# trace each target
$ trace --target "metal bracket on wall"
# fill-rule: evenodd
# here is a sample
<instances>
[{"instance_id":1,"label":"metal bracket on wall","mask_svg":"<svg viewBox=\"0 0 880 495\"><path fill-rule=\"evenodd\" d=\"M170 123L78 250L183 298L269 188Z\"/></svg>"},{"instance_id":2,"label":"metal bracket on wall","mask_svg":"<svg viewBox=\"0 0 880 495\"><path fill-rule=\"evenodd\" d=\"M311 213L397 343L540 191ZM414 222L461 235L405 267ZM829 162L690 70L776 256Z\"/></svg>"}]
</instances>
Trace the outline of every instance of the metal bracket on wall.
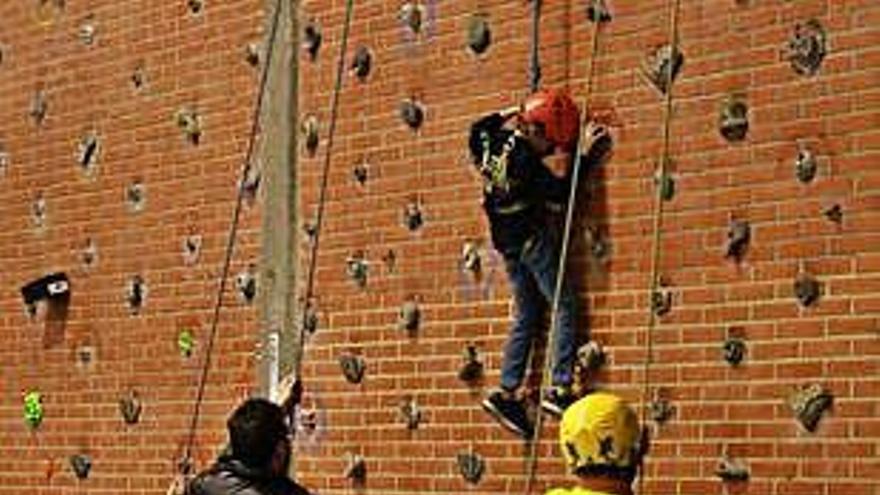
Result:
<instances>
[{"instance_id":1,"label":"metal bracket on wall","mask_svg":"<svg viewBox=\"0 0 880 495\"><path fill-rule=\"evenodd\" d=\"M344 376L349 383L356 384L360 384L364 377L366 369L366 362L362 356L352 351L348 351L340 356L339 361Z\"/></svg>"},{"instance_id":2,"label":"metal bracket on wall","mask_svg":"<svg viewBox=\"0 0 880 495\"><path fill-rule=\"evenodd\" d=\"M350 71L360 82L365 82L371 71L372 65L372 55L368 47L364 45L360 45L356 49L350 65Z\"/></svg>"},{"instance_id":3,"label":"metal bracket on wall","mask_svg":"<svg viewBox=\"0 0 880 495\"><path fill-rule=\"evenodd\" d=\"M481 55L488 49L492 41L491 29L488 20L488 15L481 13L472 15L468 21L467 30L467 47L474 55Z\"/></svg>"},{"instance_id":4,"label":"metal bracket on wall","mask_svg":"<svg viewBox=\"0 0 880 495\"><path fill-rule=\"evenodd\" d=\"M302 44L303 48L309 56L309 59L313 62L317 59L323 40L322 31L320 26L315 19L310 19L303 29Z\"/></svg>"},{"instance_id":5,"label":"metal bracket on wall","mask_svg":"<svg viewBox=\"0 0 880 495\"><path fill-rule=\"evenodd\" d=\"M484 365L479 359L479 355L478 350L475 344L471 343L466 346L463 355L463 359L461 367L458 372L458 376L460 380L470 385L474 385L483 377Z\"/></svg>"},{"instance_id":6,"label":"metal bracket on wall","mask_svg":"<svg viewBox=\"0 0 880 495\"><path fill-rule=\"evenodd\" d=\"M811 433L815 432L822 417L825 411L829 409L833 402L833 395L819 384L813 384L804 387L793 393L789 398L789 404L799 424L807 431Z\"/></svg>"},{"instance_id":7,"label":"metal bracket on wall","mask_svg":"<svg viewBox=\"0 0 880 495\"><path fill-rule=\"evenodd\" d=\"M748 106L743 95L731 95L723 102L719 117L719 132L728 142L736 142L744 140L749 130L748 110Z\"/></svg>"},{"instance_id":8,"label":"metal bracket on wall","mask_svg":"<svg viewBox=\"0 0 880 495\"><path fill-rule=\"evenodd\" d=\"M648 53L643 61L640 73L645 80L653 87L663 95L668 91L667 85L670 80L670 71L672 83L674 82L684 63L684 57L682 53L679 49L674 49L668 44L664 44L656 47Z\"/></svg>"},{"instance_id":9,"label":"metal bracket on wall","mask_svg":"<svg viewBox=\"0 0 880 495\"><path fill-rule=\"evenodd\" d=\"M142 308L147 294L147 288L144 278L140 275L134 275L130 280L126 290L126 300L129 310L132 315L138 314Z\"/></svg>"},{"instance_id":10,"label":"metal bracket on wall","mask_svg":"<svg viewBox=\"0 0 880 495\"><path fill-rule=\"evenodd\" d=\"M808 76L816 74L821 66L827 52L827 36L824 28L818 20L811 19L802 24L796 24L794 31L786 46L782 49L782 57L790 62L792 68L797 74Z\"/></svg>"},{"instance_id":11,"label":"metal bracket on wall","mask_svg":"<svg viewBox=\"0 0 880 495\"><path fill-rule=\"evenodd\" d=\"M463 479L468 483L474 485L479 483L485 471L485 460L478 454L472 451L457 453L456 460L459 471Z\"/></svg>"},{"instance_id":12,"label":"metal bracket on wall","mask_svg":"<svg viewBox=\"0 0 880 495\"><path fill-rule=\"evenodd\" d=\"M143 407L143 406L136 391L133 390L129 392L119 400L119 408L125 424L132 425L139 423Z\"/></svg>"},{"instance_id":13,"label":"metal bracket on wall","mask_svg":"<svg viewBox=\"0 0 880 495\"><path fill-rule=\"evenodd\" d=\"M70 457L69 460L71 467L77 479L84 480L88 478L92 467L92 462L91 457L85 454L75 454Z\"/></svg>"}]
</instances>

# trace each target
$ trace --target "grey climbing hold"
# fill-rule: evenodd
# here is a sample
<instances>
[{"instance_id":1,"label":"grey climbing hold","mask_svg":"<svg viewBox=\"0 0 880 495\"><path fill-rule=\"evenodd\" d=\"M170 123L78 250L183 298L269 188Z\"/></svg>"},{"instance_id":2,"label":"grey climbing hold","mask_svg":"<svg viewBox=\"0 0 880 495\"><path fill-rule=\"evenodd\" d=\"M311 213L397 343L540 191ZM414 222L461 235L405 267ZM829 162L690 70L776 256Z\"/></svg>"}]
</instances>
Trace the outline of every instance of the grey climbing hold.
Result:
<instances>
[{"instance_id":1,"label":"grey climbing hold","mask_svg":"<svg viewBox=\"0 0 880 495\"><path fill-rule=\"evenodd\" d=\"M42 125L45 120L48 110L48 105L46 93L40 89L33 96L30 103L29 111L29 115L35 124L38 126Z\"/></svg>"},{"instance_id":2,"label":"grey climbing hold","mask_svg":"<svg viewBox=\"0 0 880 495\"><path fill-rule=\"evenodd\" d=\"M602 367L606 362L607 358L606 354L598 342L594 341L589 341L579 347L576 354L575 367L582 373L591 373Z\"/></svg>"},{"instance_id":3,"label":"grey climbing hold","mask_svg":"<svg viewBox=\"0 0 880 495\"><path fill-rule=\"evenodd\" d=\"M367 472L365 460L360 454L353 454L349 453L347 456L347 464L343 475L357 485L361 485L365 483Z\"/></svg>"},{"instance_id":4,"label":"grey climbing hold","mask_svg":"<svg viewBox=\"0 0 880 495\"><path fill-rule=\"evenodd\" d=\"M674 82L684 63L684 57L681 51L678 49L673 50L672 45L666 44L657 47L647 54L642 63L641 74L654 88L662 94L664 94L670 89L666 86L671 82Z\"/></svg>"},{"instance_id":5,"label":"grey climbing hold","mask_svg":"<svg viewBox=\"0 0 880 495\"><path fill-rule=\"evenodd\" d=\"M304 28L302 45L308 54L311 61L315 61L316 60L322 44L323 39L320 25L313 19L308 22Z\"/></svg>"},{"instance_id":6,"label":"grey climbing hold","mask_svg":"<svg viewBox=\"0 0 880 495\"><path fill-rule=\"evenodd\" d=\"M129 281L125 294L128 307L131 314L134 315L139 313L143 306L145 301L147 290L146 284L144 278L140 275L134 275Z\"/></svg>"},{"instance_id":7,"label":"grey climbing hold","mask_svg":"<svg viewBox=\"0 0 880 495\"><path fill-rule=\"evenodd\" d=\"M423 418L421 409L413 396L405 396L401 402L400 409L400 414L406 425L408 430L417 430Z\"/></svg>"},{"instance_id":8,"label":"grey climbing hold","mask_svg":"<svg viewBox=\"0 0 880 495\"><path fill-rule=\"evenodd\" d=\"M346 273L349 278L360 288L366 287L369 268L369 265L365 257L365 253L359 250L352 253L346 260Z\"/></svg>"},{"instance_id":9,"label":"grey climbing hold","mask_svg":"<svg viewBox=\"0 0 880 495\"><path fill-rule=\"evenodd\" d=\"M456 458L459 471L463 479L470 484L474 485L479 483L485 470L485 461L480 455L473 452L466 452L462 453L458 453Z\"/></svg>"},{"instance_id":10,"label":"grey climbing hold","mask_svg":"<svg viewBox=\"0 0 880 495\"><path fill-rule=\"evenodd\" d=\"M398 318L398 327L402 330L412 333L416 332L419 327L421 319L421 311L417 301L415 298L411 298L404 302L400 310Z\"/></svg>"},{"instance_id":11,"label":"grey climbing hold","mask_svg":"<svg viewBox=\"0 0 880 495\"><path fill-rule=\"evenodd\" d=\"M404 224L410 232L417 231L423 224L423 218L420 206L417 200L410 200L404 208L403 218Z\"/></svg>"},{"instance_id":12,"label":"grey climbing hold","mask_svg":"<svg viewBox=\"0 0 880 495\"><path fill-rule=\"evenodd\" d=\"M460 261L463 269L474 274L478 274L481 272L482 264L482 260L478 243L475 241L466 241L463 246Z\"/></svg>"},{"instance_id":13,"label":"grey climbing hold","mask_svg":"<svg viewBox=\"0 0 880 495\"><path fill-rule=\"evenodd\" d=\"M192 234L187 236L183 240L182 252L183 260L186 265L194 265L198 260L200 256L202 244L202 235Z\"/></svg>"},{"instance_id":14,"label":"grey climbing hold","mask_svg":"<svg viewBox=\"0 0 880 495\"><path fill-rule=\"evenodd\" d=\"M247 304L252 303L256 297L257 291L256 264L250 263L238 273L236 277L236 286L240 299Z\"/></svg>"},{"instance_id":15,"label":"grey climbing hold","mask_svg":"<svg viewBox=\"0 0 880 495\"><path fill-rule=\"evenodd\" d=\"M732 95L725 100L722 107L719 118L719 130L721 134L727 141L732 142L742 141L746 136L749 130L748 109L747 104L742 96Z\"/></svg>"},{"instance_id":16,"label":"grey climbing hold","mask_svg":"<svg viewBox=\"0 0 880 495\"><path fill-rule=\"evenodd\" d=\"M729 226L727 236L727 244L725 252L725 257L731 258L739 262L744 255L749 245L751 233L751 228L748 222L740 220L733 220Z\"/></svg>"},{"instance_id":17,"label":"grey climbing hold","mask_svg":"<svg viewBox=\"0 0 880 495\"><path fill-rule=\"evenodd\" d=\"M366 369L366 364L363 357L350 351L340 356L339 361L344 376L349 383L356 384L360 384L363 380Z\"/></svg>"},{"instance_id":18,"label":"grey climbing hold","mask_svg":"<svg viewBox=\"0 0 880 495\"><path fill-rule=\"evenodd\" d=\"M96 132L90 131L83 136L78 143L76 157L78 164L83 172L88 175L93 173L96 167L97 162L100 149L100 143Z\"/></svg>"},{"instance_id":19,"label":"grey climbing hold","mask_svg":"<svg viewBox=\"0 0 880 495\"><path fill-rule=\"evenodd\" d=\"M304 138L305 148L307 151L309 156L315 156L319 143L319 126L317 116L309 114L305 117L301 125L301 132Z\"/></svg>"},{"instance_id":20,"label":"grey climbing hold","mask_svg":"<svg viewBox=\"0 0 880 495\"><path fill-rule=\"evenodd\" d=\"M479 359L478 351L476 345L472 344L468 344L463 353L463 360L461 368L459 369L458 376L460 380L471 385L472 385L481 379L483 375L484 365Z\"/></svg>"},{"instance_id":21,"label":"grey climbing hold","mask_svg":"<svg viewBox=\"0 0 880 495\"><path fill-rule=\"evenodd\" d=\"M425 8L420 2L411 2L411 1L404 4L399 11L399 18L401 22L411 33L416 34L420 33L422 28L424 17L425 19Z\"/></svg>"},{"instance_id":22,"label":"grey climbing hold","mask_svg":"<svg viewBox=\"0 0 880 495\"><path fill-rule=\"evenodd\" d=\"M799 151L795 163L795 175L800 182L805 184L810 182L815 178L818 168L817 160L809 149L802 147Z\"/></svg>"},{"instance_id":23,"label":"grey climbing hold","mask_svg":"<svg viewBox=\"0 0 880 495\"><path fill-rule=\"evenodd\" d=\"M799 424L807 431L812 433L816 431L819 423L826 410L830 408L833 402L833 398L832 394L819 384L812 384L799 389L789 397L789 404Z\"/></svg>"},{"instance_id":24,"label":"grey climbing hold","mask_svg":"<svg viewBox=\"0 0 880 495\"><path fill-rule=\"evenodd\" d=\"M732 336L728 336L722 347L724 360L733 367L738 366L744 359L746 352L746 345L744 340L740 338Z\"/></svg>"},{"instance_id":25,"label":"grey climbing hold","mask_svg":"<svg viewBox=\"0 0 880 495\"><path fill-rule=\"evenodd\" d=\"M356 49L350 67L351 72L362 82L366 80L371 71L372 65L372 55L368 47L361 45Z\"/></svg>"},{"instance_id":26,"label":"grey climbing hold","mask_svg":"<svg viewBox=\"0 0 880 495\"><path fill-rule=\"evenodd\" d=\"M806 273L800 273L796 279L793 285L794 294L799 303L803 307L809 307L817 302L821 294L821 284L813 277Z\"/></svg>"},{"instance_id":27,"label":"grey climbing hold","mask_svg":"<svg viewBox=\"0 0 880 495\"><path fill-rule=\"evenodd\" d=\"M144 184L138 179L127 186L125 193L125 199L128 206L129 210L136 213L141 211L145 208L146 202L146 189Z\"/></svg>"},{"instance_id":28,"label":"grey climbing hold","mask_svg":"<svg viewBox=\"0 0 880 495\"><path fill-rule=\"evenodd\" d=\"M747 467L740 461L734 459L726 454L725 454L719 462L717 468L716 466L715 474L725 482L747 481L749 478L749 472Z\"/></svg>"},{"instance_id":29,"label":"grey climbing hold","mask_svg":"<svg viewBox=\"0 0 880 495\"><path fill-rule=\"evenodd\" d=\"M467 33L467 46L473 53L478 55L482 54L488 49L492 41L491 31L486 14L474 14L468 22Z\"/></svg>"},{"instance_id":30,"label":"grey climbing hold","mask_svg":"<svg viewBox=\"0 0 880 495\"><path fill-rule=\"evenodd\" d=\"M424 122L424 111L420 103L417 102L413 97L404 101L400 105L400 115L405 124L413 130L418 130Z\"/></svg>"},{"instance_id":31,"label":"grey climbing hold","mask_svg":"<svg viewBox=\"0 0 880 495\"><path fill-rule=\"evenodd\" d=\"M119 400L119 408L125 424L130 425L137 424L140 420L143 406L136 391L129 391L129 392Z\"/></svg>"},{"instance_id":32,"label":"grey climbing hold","mask_svg":"<svg viewBox=\"0 0 880 495\"><path fill-rule=\"evenodd\" d=\"M605 0L588 0L586 12L588 18L591 22L598 23L610 22L612 20L612 16L610 10L606 4Z\"/></svg>"},{"instance_id":33,"label":"grey climbing hold","mask_svg":"<svg viewBox=\"0 0 880 495\"><path fill-rule=\"evenodd\" d=\"M84 480L88 478L92 467L92 461L89 455L83 454L75 454L69 458L70 465L78 480Z\"/></svg>"},{"instance_id":34,"label":"grey climbing hold","mask_svg":"<svg viewBox=\"0 0 880 495\"><path fill-rule=\"evenodd\" d=\"M191 144L196 145L200 142L202 134L202 118L196 109L192 107L183 107L177 111L175 118L176 124L186 138Z\"/></svg>"},{"instance_id":35,"label":"grey climbing hold","mask_svg":"<svg viewBox=\"0 0 880 495\"><path fill-rule=\"evenodd\" d=\"M793 70L800 75L810 76L817 73L827 53L827 36L824 28L818 20L810 19L805 23L797 25L783 52L784 56L790 63Z\"/></svg>"}]
</instances>

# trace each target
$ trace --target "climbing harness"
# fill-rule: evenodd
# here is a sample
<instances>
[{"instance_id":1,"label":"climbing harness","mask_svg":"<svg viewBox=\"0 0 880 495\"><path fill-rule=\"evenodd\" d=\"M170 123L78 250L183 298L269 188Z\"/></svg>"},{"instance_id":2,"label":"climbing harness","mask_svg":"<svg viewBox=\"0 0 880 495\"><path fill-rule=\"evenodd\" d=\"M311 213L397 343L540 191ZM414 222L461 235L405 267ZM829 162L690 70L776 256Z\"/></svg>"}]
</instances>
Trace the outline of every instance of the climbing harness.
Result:
<instances>
[{"instance_id":1,"label":"climbing harness","mask_svg":"<svg viewBox=\"0 0 880 495\"><path fill-rule=\"evenodd\" d=\"M554 358L553 344L559 321L559 310L561 290L565 275L571 229L582 161L582 154L578 148L574 161L562 240L553 300L551 307L550 328L548 338L548 343L541 381L539 387L539 401L543 398L546 384L551 380L551 369ZM540 405L537 410L533 435L529 442L529 447L527 463L527 476L524 494L531 495L536 475L537 461L537 444L540 438L543 424L543 412ZM601 31L600 26L601 22L597 21L594 25L592 40L590 61L588 70L587 89L584 98L581 133L589 122L590 116L587 106L592 93L599 38Z\"/></svg>"}]
</instances>

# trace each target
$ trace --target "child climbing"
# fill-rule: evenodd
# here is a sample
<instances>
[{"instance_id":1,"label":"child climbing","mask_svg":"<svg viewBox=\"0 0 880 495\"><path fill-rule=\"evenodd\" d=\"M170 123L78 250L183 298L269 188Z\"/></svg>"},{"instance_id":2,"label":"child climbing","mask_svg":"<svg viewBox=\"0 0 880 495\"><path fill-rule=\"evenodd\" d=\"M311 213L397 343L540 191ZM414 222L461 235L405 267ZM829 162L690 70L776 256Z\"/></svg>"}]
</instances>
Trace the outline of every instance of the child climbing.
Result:
<instances>
[{"instance_id":1,"label":"child climbing","mask_svg":"<svg viewBox=\"0 0 880 495\"><path fill-rule=\"evenodd\" d=\"M551 90L541 90L528 97L523 105L506 109L483 117L472 125L469 142L471 154L483 181L483 207L488 218L494 247L503 257L516 304L516 313L504 351L499 389L491 392L483 402L483 407L505 427L526 438L531 438L534 427L527 415L525 405L518 392L524 378L529 352L556 288L560 251L560 234L549 217L548 204L566 205L570 189L570 167L572 154L577 147L580 124L578 107L566 93ZM576 294L569 283L563 280L559 297L558 322L552 343L552 385L541 400L541 408L558 418L574 399L572 389L575 354L575 320L577 312ZM587 127L581 149L593 161L598 154L591 152L596 143L610 140L604 127L591 123Z\"/></svg>"}]
</instances>

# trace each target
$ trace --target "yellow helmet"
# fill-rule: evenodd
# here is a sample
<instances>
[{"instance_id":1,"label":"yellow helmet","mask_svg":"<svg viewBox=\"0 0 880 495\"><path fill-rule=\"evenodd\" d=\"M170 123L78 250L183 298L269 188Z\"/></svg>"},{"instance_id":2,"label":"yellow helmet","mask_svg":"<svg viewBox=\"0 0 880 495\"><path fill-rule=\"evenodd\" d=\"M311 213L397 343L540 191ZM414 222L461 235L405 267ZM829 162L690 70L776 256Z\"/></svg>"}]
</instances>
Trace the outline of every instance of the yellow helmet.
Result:
<instances>
[{"instance_id":1,"label":"yellow helmet","mask_svg":"<svg viewBox=\"0 0 880 495\"><path fill-rule=\"evenodd\" d=\"M636 413L624 400L617 396L606 392L595 392L587 395L568 407L563 416L560 427L560 443L563 454L570 470L577 474L624 474L633 476L641 457L641 434Z\"/></svg>"}]
</instances>

